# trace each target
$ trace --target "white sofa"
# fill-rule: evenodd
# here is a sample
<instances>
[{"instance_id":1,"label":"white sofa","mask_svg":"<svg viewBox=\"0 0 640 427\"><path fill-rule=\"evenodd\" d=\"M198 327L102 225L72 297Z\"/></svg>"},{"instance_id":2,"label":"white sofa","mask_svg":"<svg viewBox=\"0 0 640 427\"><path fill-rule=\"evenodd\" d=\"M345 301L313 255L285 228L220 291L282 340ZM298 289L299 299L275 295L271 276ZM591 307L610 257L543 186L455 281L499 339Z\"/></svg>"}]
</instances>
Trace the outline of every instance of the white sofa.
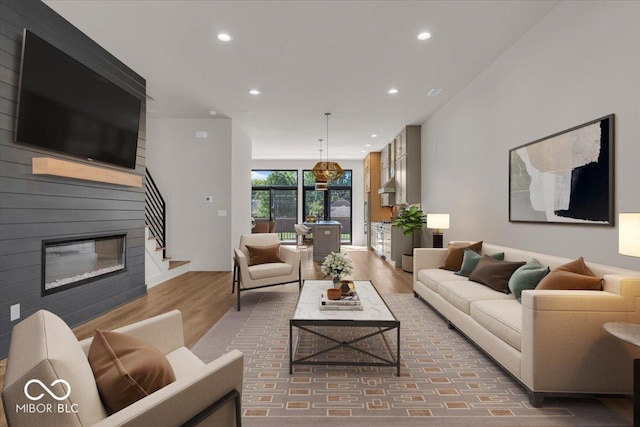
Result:
<instances>
[{"instance_id":1,"label":"white sofa","mask_svg":"<svg viewBox=\"0 0 640 427\"><path fill-rule=\"evenodd\" d=\"M640 358L640 349L609 335L602 326L607 322L640 322L640 273L602 265L586 263L597 276L604 277L603 291L561 290L527 290L522 293L522 304L511 294L505 294L438 267L444 264L448 249L419 248L414 250L414 294L426 302L443 316L450 325L462 333L501 366L527 389L530 402L535 407L542 405L544 396L580 393L596 395L633 394L633 358ZM533 258L552 269L573 260L484 243L480 254L504 252L506 261L528 261ZM451 242L457 246L465 246L471 242Z\"/></svg>"}]
</instances>

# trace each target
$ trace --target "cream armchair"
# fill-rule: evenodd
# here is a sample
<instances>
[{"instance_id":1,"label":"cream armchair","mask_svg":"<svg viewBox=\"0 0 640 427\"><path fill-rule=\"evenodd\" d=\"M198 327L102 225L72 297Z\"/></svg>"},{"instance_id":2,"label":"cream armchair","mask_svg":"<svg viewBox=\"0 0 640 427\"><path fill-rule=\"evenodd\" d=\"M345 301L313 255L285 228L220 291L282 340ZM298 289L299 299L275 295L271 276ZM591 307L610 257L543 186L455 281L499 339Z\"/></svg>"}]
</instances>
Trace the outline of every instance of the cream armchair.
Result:
<instances>
[{"instance_id":1,"label":"cream armchair","mask_svg":"<svg viewBox=\"0 0 640 427\"><path fill-rule=\"evenodd\" d=\"M72 331L63 320L48 311L40 310L16 325L13 329L2 395L8 426L33 426L37 425L58 426L163 426L194 425L241 426L240 401L243 376L243 354L235 349L206 365L184 346L181 312L176 310L115 330L141 339L153 345L165 354L175 373L176 381L111 415L107 413L101 401L92 371L87 358L92 339L78 341ZM40 382L29 385L30 396L38 398L36 402L26 396L25 387L32 379ZM63 386L59 380L67 381L70 391ZM68 396L60 400L68 392Z\"/></svg>"},{"instance_id":2,"label":"cream armchair","mask_svg":"<svg viewBox=\"0 0 640 427\"><path fill-rule=\"evenodd\" d=\"M249 253L246 246L268 246L280 244L279 236L275 233L262 233L260 234L243 234L240 240L239 249L234 249L234 266L232 286L232 294L235 290L237 284L237 310L240 311L241 307L240 299L242 291L296 282L301 286L300 253L296 249L280 245L279 255L283 262L254 265L249 266Z\"/></svg>"}]
</instances>

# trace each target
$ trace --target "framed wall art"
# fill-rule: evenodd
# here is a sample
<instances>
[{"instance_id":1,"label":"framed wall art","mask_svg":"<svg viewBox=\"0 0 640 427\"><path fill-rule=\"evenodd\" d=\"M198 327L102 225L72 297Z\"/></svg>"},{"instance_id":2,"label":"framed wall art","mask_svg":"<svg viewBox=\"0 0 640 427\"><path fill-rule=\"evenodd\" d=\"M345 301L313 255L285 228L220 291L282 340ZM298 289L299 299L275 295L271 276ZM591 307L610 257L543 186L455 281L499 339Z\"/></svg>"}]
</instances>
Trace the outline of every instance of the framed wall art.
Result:
<instances>
[{"instance_id":1,"label":"framed wall art","mask_svg":"<svg viewBox=\"0 0 640 427\"><path fill-rule=\"evenodd\" d=\"M512 149L509 153L509 222L527 222L588 224L608 226L614 226L614 178L613 169L614 115L612 114Z\"/></svg>"}]
</instances>

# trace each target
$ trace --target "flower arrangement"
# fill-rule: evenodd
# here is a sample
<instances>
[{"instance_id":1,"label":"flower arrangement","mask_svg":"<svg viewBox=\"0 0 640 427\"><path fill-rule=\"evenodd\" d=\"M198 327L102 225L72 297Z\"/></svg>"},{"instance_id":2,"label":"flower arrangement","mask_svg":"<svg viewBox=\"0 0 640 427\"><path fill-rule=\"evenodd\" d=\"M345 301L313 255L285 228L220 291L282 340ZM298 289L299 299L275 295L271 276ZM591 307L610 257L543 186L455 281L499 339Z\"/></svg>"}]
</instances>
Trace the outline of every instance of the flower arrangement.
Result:
<instances>
[{"instance_id":1,"label":"flower arrangement","mask_svg":"<svg viewBox=\"0 0 640 427\"><path fill-rule=\"evenodd\" d=\"M325 275L325 277L330 276L332 277L334 282L339 281L342 275L350 275L353 271L353 265L351 260L341 253L332 252L332 253L326 256L321 266L321 270Z\"/></svg>"}]
</instances>

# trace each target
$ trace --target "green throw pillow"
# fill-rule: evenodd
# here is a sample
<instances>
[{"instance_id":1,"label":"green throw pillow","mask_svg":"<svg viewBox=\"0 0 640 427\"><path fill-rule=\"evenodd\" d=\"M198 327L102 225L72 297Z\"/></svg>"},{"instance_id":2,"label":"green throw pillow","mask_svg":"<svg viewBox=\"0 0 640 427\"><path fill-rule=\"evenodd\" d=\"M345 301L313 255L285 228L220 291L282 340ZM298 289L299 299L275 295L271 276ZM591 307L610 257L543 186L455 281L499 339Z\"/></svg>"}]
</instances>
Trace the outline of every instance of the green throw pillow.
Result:
<instances>
[{"instance_id":1,"label":"green throw pillow","mask_svg":"<svg viewBox=\"0 0 640 427\"><path fill-rule=\"evenodd\" d=\"M462 265L460 270L454 273L455 274L460 276L469 277L469 276L478 263L482 256L474 251L466 248L465 247ZM504 260L504 253L497 253L489 256L497 260Z\"/></svg>"},{"instance_id":2,"label":"green throw pillow","mask_svg":"<svg viewBox=\"0 0 640 427\"><path fill-rule=\"evenodd\" d=\"M535 289L538 284L550 271L549 267L543 267L536 259L532 259L514 272L510 279L508 284L509 288L520 303L521 301L521 294L523 290L530 289Z\"/></svg>"}]
</instances>

